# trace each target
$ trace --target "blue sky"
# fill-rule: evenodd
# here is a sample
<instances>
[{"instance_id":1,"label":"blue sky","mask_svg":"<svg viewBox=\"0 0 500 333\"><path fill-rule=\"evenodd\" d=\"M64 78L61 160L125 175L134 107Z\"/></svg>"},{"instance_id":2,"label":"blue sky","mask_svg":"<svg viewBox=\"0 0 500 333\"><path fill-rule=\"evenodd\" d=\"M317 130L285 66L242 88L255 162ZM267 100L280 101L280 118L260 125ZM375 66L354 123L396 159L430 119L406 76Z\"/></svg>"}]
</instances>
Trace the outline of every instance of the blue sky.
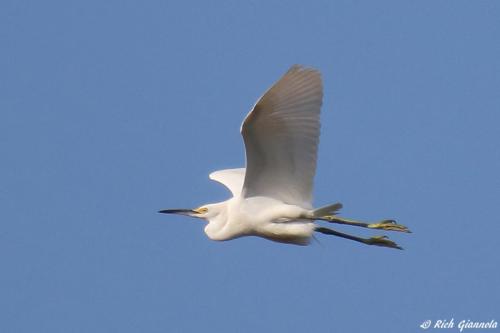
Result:
<instances>
[{"instance_id":1,"label":"blue sky","mask_svg":"<svg viewBox=\"0 0 500 333\"><path fill-rule=\"evenodd\" d=\"M158 1L3 1L0 5L0 204L1 216L0 245L0 332L363 332L419 332L423 320L451 319L500 320L499 254L500 156L500 1L308 1L186 2ZM227 190L206 178L210 171L244 165L243 147L239 132L240 122L261 93L294 63L312 66L323 72L325 94L314 204L344 203L343 216L367 220L394 218L413 229L414 234L390 234L406 251L363 246L346 240L321 235L310 247L293 247L251 237L222 243L207 240L201 221L157 214L159 208L190 207L227 198ZM338 228L361 236L374 234L360 229Z\"/></svg>"}]
</instances>

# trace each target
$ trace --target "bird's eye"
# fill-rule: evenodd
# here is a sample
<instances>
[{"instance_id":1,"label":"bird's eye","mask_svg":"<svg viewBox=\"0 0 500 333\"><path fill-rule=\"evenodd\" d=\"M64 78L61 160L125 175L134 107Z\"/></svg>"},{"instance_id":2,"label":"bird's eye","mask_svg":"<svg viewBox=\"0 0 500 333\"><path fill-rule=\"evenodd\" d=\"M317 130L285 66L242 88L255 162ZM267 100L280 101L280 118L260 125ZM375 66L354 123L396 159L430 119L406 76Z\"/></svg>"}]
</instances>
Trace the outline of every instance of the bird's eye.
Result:
<instances>
[{"instance_id":1,"label":"bird's eye","mask_svg":"<svg viewBox=\"0 0 500 333\"><path fill-rule=\"evenodd\" d=\"M202 208L198 208L197 211L200 213L205 213L209 210L207 208L203 207Z\"/></svg>"}]
</instances>

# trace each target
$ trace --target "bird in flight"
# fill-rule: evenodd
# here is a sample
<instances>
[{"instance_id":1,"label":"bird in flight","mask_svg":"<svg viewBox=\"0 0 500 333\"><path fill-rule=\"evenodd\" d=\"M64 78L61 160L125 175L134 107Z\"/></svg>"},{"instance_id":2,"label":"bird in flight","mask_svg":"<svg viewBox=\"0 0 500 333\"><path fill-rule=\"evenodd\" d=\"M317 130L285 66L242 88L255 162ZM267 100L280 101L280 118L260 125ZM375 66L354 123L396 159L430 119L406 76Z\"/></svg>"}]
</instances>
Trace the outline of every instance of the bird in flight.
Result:
<instances>
[{"instance_id":1,"label":"bird in flight","mask_svg":"<svg viewBox=\"0 0 500 333\"><path fill-rule=\"evenodd\" d=\"M363 238L340 232L319 224L319 222L393 231L410 232L407 227L398 224L393 220L384 220L374 223L366 223L341 217L337 214L342 205L337 203L314 209L312 205L313 180L315 173L320 130L320 110L322 105L323 91L321 76L317 70L298 65L294 65L270 88L258 100L243 122L241 128L246 154L246 168L229 169L216 171L210 174L209 178L226 186L232 194L232 198L222 202L204 205L194 209L161 209L159 213L186 215L208 221L204 231L211 240L224 241L246 236L258 236L277 242L301 245L309 244L315 232L340 237L365 244L399 249L403 249L385 236L378 236Z\"/></svg>"}]
</instances>

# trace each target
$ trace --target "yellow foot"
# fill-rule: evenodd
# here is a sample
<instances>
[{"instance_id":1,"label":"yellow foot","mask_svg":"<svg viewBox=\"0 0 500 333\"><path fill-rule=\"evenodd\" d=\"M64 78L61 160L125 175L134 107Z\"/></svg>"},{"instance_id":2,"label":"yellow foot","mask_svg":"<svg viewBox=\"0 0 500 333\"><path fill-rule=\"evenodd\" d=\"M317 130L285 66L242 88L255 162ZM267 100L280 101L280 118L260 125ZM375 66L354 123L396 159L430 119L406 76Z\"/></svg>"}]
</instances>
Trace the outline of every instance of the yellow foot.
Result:
<instances>
[{"instance_id":1,"label":"yellow foot","mask_svg":"<svg viewBox=\"0 0 500 333\"><path fill-rule=\"evenodd\" d=\"M397 224L396 221L392 220L384 220L377 223L370 224L369 223L368 228L379 229L393 231L397 231L401 232L412 233L411 232L406 226Z\"/></svg>"},{"instance_id":2,"label":"yellow foot","mask_svg":"<svg viewBox=\"0 0 500 333\"><path fill-rule=\"evenodd\" d=\"M394 242L390 240L389 240L387 236L375 236L367 239L366 238L364 243L368 245L373 245L377 246L393 248L403 250L403 248L398 245Z\"/></svg>"}]
</instances>

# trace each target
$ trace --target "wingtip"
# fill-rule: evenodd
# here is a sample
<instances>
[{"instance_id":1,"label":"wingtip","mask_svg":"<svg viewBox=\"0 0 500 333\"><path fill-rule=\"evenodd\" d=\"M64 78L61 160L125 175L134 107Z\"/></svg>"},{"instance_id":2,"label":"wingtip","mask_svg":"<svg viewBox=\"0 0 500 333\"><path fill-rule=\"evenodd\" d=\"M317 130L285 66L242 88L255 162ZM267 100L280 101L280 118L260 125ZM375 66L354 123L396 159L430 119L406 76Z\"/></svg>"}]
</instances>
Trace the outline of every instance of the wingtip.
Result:
<instances>
[{"instance_id":1,"label":"wingtip","mask_svg":"<svg viewBox=\"0 0 500 333\"><path fill-rule=\"evenodd\" d=\"M314 72L320 75L321 75L320 71L316 68L311 66L299 64L293 64L289 69L287 72L288 75L288 73L304 71Z\"/></svg>"}]
</instances>

